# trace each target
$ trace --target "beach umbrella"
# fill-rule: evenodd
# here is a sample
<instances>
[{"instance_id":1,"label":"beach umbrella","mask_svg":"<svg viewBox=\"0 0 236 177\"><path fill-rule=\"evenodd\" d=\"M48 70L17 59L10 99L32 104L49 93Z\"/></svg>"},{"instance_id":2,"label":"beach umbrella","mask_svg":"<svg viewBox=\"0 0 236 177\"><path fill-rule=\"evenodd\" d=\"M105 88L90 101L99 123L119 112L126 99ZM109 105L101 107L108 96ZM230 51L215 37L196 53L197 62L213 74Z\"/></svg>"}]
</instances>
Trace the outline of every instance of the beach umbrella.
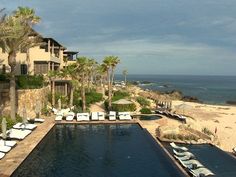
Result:
<instances>
[{"instance_id":1,"label":"beach umbrella","mask_svg":"<svg viewBox=\"0 0 236 177\"><path fill-rule=\"evenodd\" d=\"M185 103L183 103L174 107L177 109L182 110L182 111L184 115L184 111L190 109L194 108L192 106Z\"/></svg>"},{"instance_id":2,"label":"beach umbrella","mask_svg":"<svg viewBox=\"0 0 236 177\"><path fill-rule=\"evenodd\" d=\"M61 99L58 99L58 109L61 110Z\"/></svg>"},{"instance_id":3,"label":"beach umbrella","mask_svg":"<svg viewBox=\"0 0 236 177\"><path fill-rule=\"evenodd\" d=\"M27 114L25 106L24 107L22 113L23 123L24 125L28 122L27 118Z\"/></svg>"},{"instance_id":4,"label":"beach umbrella","mask_svg":"<svg viewBox=\"0 0 236 177\"><path fill-rule=\"evenodd\" d=\"M126 104L130 104L134 103L125 99L121 99L112 103L114 104L118 104L122 105Z\"/></svg>"},{"instance_id":5,"label":"beach umbrella","mask_svg":"<svg viewBox=\"0 0 236 177\"><path fill-rule=\"evenodd\" d=\"M35 108L36 118L39 118L39 116L41 109L41 103L38 99L36 102Z\"/></svg>"},{"instance_id":6,"label":"beach umbrella","mask_svg":"<svg viewBox=\"0 0 236 177\"><path fill-rule=\"evenodd\" d=\"M2 125L1 123L2 128L1 126L2 132L2 137L5 141L7 137L7 132L6 134L7 128L7 122L5 116L2 120ZM5 146L5 142L4 140L4 144Z\"/></svg>"}]
</instances>

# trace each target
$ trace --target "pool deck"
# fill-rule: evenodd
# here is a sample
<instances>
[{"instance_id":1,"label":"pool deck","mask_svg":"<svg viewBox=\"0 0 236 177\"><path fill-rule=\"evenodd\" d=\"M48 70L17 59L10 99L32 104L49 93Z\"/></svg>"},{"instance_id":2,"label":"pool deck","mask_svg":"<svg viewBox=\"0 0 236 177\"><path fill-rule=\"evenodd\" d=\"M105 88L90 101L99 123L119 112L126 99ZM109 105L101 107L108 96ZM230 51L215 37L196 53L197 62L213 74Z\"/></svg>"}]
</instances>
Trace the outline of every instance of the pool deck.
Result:
<instances>
[{"instance_id":1,"label":"pool deck","mask_svg":"<svg viewBox=\"0 0 236 177\"><path fill-rule=\"evenodd\" d=\"M181 170L184 175L188 177L189 176L186 172L175 160L163 146L155 136L152 131L148 129L145 125L145 123L137 119L135 119L124 121L117 120L113 121L106 120L102 121L92 121L78 122L74 120L75 121L65 121L55 122L53 117L45 119L45 122L41 124L36 124L38 125L36 129L27 137L23 140L22 141L18 141L16 147L15 147L8 153L5 156L1 161L0 159L0 177L10 177L11 175L16 169L26 158L30 153L37 145L46 135L51 129L55 124L76 124L74 123L81 124L99 124L104 123L102 124L127 123L137 123L139 124L141 128L146 129L153 138L163 149L168 156L174 163L177 167L177 168Z\"/></svg>"}]
</instances>

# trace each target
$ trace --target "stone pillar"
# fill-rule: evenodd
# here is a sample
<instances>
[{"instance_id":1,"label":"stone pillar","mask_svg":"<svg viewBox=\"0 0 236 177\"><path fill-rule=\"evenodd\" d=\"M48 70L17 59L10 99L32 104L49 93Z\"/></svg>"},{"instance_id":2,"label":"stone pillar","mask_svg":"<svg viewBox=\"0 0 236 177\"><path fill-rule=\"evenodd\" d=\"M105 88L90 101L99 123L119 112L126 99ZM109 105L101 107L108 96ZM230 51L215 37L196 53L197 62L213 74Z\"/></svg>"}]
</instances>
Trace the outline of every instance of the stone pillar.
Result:
<instances>
[{"instance_id":1,"label":"stone pillar","mask_svg":"<svg viewBox=\"0 0 236 177\"><path fill-rule=\"evenodd\" d=\"M55 56L54 51L54 43L52 43L52 56Z\"/></svg>"},{"instance_id":2,"label":"stone pillar","mask_svg":"<svg viewBox=\"0 0 236 177\"><path fill-rule=\"evenodd\" d=\"M50 68L50 62L48 62L48 71L52 70Z\"/></svg>"},{"instance_id":3,"label":"stone pillar","mask_svg":"<svg viewBox=\"0 0 236 177\"><path fill-rule=\"evenodd\" d=\"M48 53L49 51L51 55L50 44L50 40L48 40Z\"/></svg>"},{"instance_id":4,"label":"stone pillar","mask_svg":"<svg viewBox=\"0 0 236 177\"><path fill-rule=\"evenodd\" d=\"M52 71L54 71L54 62L52 62Z\"/></svg>"}]
</instances>

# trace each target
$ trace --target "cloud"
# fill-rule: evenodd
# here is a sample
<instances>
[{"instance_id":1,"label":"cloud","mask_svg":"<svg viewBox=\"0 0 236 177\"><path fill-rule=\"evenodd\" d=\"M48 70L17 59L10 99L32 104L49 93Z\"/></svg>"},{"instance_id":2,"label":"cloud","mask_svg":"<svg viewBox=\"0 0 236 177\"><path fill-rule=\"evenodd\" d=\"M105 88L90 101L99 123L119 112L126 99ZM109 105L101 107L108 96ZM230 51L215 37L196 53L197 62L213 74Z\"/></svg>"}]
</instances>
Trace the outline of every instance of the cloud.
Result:
<instances>
[{"instance_id":1,"label":"cloud","mask_svg":"<svg viewBox=\"0 0 236 177\"><path fill-rule=\"evenodd\" d=\"M132 73L150 73L195 74L230 74L236 75L235 64L236 26L236 0L230 0L225 1L215 0L121 0L117 1L105 0L53 0L45 2L40 0L29 1L27 0L18 0L12 1L4 0L0 0L5 5L7 9L14 9L18 6L22 6L26 5L35 8L37 14L42 18L42 22L36 29L41 33L47 37L52 37L70 49L79 50L81 55L86 55L97 58L100 62L105 55L119 55L123 61L119 68L119 71L125 67Z\"/></svg>"}]
</instances>

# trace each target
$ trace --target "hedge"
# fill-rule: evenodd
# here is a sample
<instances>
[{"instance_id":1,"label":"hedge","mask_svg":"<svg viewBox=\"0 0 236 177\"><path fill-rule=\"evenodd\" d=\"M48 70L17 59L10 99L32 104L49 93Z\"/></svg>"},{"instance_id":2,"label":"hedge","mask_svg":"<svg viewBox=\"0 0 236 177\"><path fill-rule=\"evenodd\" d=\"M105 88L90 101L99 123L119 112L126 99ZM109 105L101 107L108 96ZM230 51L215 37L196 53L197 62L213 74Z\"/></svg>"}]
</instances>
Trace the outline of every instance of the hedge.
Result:
<instances>
[{"instance_id":1,"label":"hedge","mask_svg":"<svg viewBox=\"0 0 236 177\"><path fill-rule=\"evenodd\" d=\"M146 106L150 106L150 102L145 98L143 97L137 97L136 100L141 106L146 107Z\"/></svg>"},{"instance_id":2,"label":"hedge","mask_svg":"<svg viewBox=\"0 0 236 177\"><path fill-rule=\"evenodd\" d=\"M16 80L17 88L22 89L33 89L42 88L44 85L44 77L41 75L18 75L20 76L16 76Z\"/></svg>"},{"instance_id":3,"label":"hedge","mask_svg":"<svg viewBox=\"0 0 236 177\"><path fill-rule=\"evenodd\" d=\"M151 110L148 108L143 108L139 111L143 114L152 114Z\"/></svg>"}]
</instances>

